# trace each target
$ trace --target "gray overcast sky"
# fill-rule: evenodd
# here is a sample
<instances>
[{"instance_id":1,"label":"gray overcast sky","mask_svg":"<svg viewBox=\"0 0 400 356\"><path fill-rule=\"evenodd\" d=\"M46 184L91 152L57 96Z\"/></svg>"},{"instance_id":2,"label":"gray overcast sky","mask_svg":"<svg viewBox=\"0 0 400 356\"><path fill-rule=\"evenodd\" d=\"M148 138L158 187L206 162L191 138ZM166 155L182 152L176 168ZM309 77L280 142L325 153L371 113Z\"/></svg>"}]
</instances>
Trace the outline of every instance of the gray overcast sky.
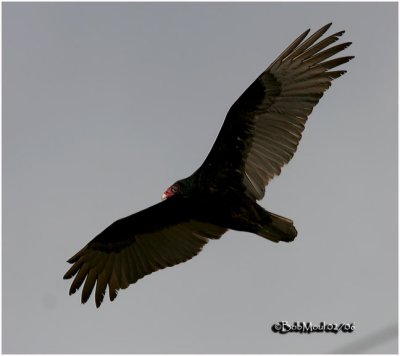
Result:
<instances>
[{"instance_id":1,"label":"gray overcast sky","mask_svg":"<svg viewBox=\"0 0 400 356\"><path fill-rule=\"evenodd\" d=\"M3 3L3 353L323 353L335 351L397 353L397 271L397 3L194 3L188 4L118 3ZM295 158L269 186L262 205L269 210L293 219L299 234L295 242L275 244L247 233L229 232L220 240L210 242L200 255L187 263L152 274L120 293L112 304L107 300L98 311L92 299L82 306L78 296L68 297L69 282L61 280L69 265L65 261L111 222L158 202L163 191L176 180L190 175L204 160L232 103L296 36L309 27L315 30L333 20L331 33L345 29L344 41L354 41L346 53L357 57L345 66L349 73L335 82L311 115ZM298 321L354 322L357 330L351 334L276 335L269 327L279 320ZM379 340L372 345L364 340Z\"/></svg>"}]
</instances>

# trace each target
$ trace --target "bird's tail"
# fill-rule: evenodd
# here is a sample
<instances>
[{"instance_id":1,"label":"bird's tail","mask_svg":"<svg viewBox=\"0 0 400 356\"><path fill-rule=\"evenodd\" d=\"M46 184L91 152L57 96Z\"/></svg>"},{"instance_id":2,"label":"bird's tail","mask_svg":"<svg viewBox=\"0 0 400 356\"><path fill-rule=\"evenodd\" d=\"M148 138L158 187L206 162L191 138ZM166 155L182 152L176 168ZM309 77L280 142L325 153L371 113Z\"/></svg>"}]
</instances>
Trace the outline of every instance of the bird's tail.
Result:
<instances>
[{"instance_id":1,"label":"bird's tail","mask_svg":"<svg viewBox=\"0 0 400 356\"><path fill-rule=\"evenodd\" d=\"M293 241L297 235L297 231L293 225L293 221L287 218L268 212L268 222L262 226L262 228L257 231L257 234L274 242L284 241L289 242Z\"/></svg>"}]
</instances>

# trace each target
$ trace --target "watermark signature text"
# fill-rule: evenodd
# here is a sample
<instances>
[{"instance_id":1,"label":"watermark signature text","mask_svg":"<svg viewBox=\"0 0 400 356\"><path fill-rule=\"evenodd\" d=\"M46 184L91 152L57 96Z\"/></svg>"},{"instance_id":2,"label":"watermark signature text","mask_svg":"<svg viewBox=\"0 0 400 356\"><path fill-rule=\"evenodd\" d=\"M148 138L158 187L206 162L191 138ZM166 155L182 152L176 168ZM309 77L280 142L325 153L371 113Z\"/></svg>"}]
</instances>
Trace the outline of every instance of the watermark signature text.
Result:
<instances>
[{"instance_id":1,"label":"watermark signature text","mask_svg":"<svg viewBox=\"0 0 400 356\"><path fill-rule=\"evenodd\" d=\"M273 324L271 328L273 332L282 334L293 333L312 333L325 332L337 334L339 332L345 332L352 333L355 329L355 323L328 323L324 321L319 323L307 322L302 322L296 321L291 324L287 321L280 321L274 324Z\"/></svg>"}]
</instances>

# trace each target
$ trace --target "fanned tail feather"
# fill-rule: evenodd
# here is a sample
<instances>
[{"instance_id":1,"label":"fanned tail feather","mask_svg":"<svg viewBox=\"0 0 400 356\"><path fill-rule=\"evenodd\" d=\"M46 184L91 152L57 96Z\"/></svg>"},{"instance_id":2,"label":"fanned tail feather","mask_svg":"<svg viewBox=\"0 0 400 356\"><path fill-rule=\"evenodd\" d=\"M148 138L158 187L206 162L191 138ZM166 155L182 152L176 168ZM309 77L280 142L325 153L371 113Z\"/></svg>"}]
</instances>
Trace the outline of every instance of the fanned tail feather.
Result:
<instances>
[{"instance_id":1,"label":"fanned tail feather","mask_svg":"<svg viewBox=\"0 0 400 356\"><path fill-rule=\"evenodd\" d=\"M293 241L297 235L297 231L294 226L292 220L279 215L268 212L269 217L269 221L257 232L257 234L274 242L284 241L289 242Z\"/></svg>"}]
</instances>

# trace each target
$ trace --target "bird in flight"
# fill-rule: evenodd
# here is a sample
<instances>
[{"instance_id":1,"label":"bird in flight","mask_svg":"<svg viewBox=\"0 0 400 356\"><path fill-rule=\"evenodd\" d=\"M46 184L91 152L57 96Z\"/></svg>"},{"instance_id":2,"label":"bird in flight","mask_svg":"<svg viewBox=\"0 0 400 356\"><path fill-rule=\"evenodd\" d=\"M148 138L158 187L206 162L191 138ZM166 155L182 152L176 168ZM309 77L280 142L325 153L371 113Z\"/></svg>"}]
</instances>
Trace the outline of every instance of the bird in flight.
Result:
<instances>
[{"instance_id":1,"label":"bird in flight","mask_svg":"<svg viewBox=\"0 0 400 356\"><path fill-rule=\"evenodd\" d=\"M297 234L292 220L267 211L255 202L264 198L265 187L274 176L279 175L283 166L289 162L296 150L309 115L333 80L343 75L346 70L331 70L351 60L354 56L332 57L347 48L351 42L332 45L343 35L344 30L322 38L332 24L328 24L309 36L309 29L295 39L249 87L230 108L214 145L200 168L187 178L177 181L166 190L161 202L137 213L115 221L67 261L73 265L64 275L64 279L75 277L68 293L73 294L83 285L81 300L84 304L95 289L95 303L98 308L102 303L107 287L111 302L115 299L119 290L124 289L146 275L158 270L184 262L197 255L208 241L218 239L229 229L249 232L275 242L283 241L288 242L293 241Z\"/></svg>"}]
</instances>

